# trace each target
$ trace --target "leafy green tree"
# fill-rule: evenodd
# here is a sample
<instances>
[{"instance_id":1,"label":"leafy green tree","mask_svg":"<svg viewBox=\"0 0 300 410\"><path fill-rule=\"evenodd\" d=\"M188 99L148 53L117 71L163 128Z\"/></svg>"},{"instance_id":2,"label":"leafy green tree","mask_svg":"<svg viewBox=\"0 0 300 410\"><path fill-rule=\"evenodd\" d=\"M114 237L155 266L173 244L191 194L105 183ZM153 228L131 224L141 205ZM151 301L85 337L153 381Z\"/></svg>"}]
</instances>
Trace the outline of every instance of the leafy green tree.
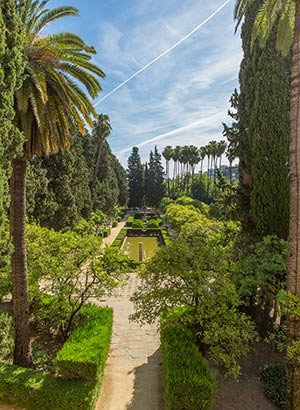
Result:
<instances>
[{"instance_id":1,"label":"leafy green tree","mask_svg":"<svg viewBox=\"0 0 300 410\"><path fill-rule=\"evenodd\" d=\"M129 258L118 249L114 247L101 248L99 239L90 235L86 236L80 236L73 232L61 233L34 225L30 225L27 230L28 266L32 301L36 316L41 322L36 324L48 334L54 332L55 334L60 333L65 340L69 335L76 317L85 303L92 297L101 297L110 295L113 289L122 284L129 266ZM45 307L42 302L45 294L52 295Z\"/></svg>"},{"instance_id":2,"label":"leafy green tree","mask_svg":"<svg viewBox=\"0 0 300 410\"><path fill-rule=\"evenodd\" d=\"M237 264L236 271L233 275L233 279L236 284L238 291L244 302L249 307L250 313L258 310L261 315L263 312L263 319L270 318L271 311L274 319L275 319L278 312L278 305L276 301L276 297L281 289L285 288L286 283L287 261L287 242L273 235L264 237L261 241L248 246L246 252Z\"/></svg>"},{"instance_id":3,"label":"leafy green tree","mask_svg":"<svg viewBox=\"0 0 300 410\"><path fill-rule=\"evenodd\" d=\"M299 298L300 294L300 258L299 233L300 220L299 216L300 212L300 177L298 170L300 155L300 149L298 141L300 133L298 117L299 117L300 91L300 67L299 63L300 49L300 3L295 0L288 1L278 0L273 1L269 0L264 0L255 18L252 33L252 45L258 37L261 46L265 46L273 27L279 19L277 30L276 47L285 55L289 54L290 48L292 53L290 93L291 100L290 109L290 140L289 144L290 193L289 243L288 262L287 289L294 297ZM300 315L291 313L288 316L288 345L291 349L292 353L288 358L287 387L288 405L289 409L300 409L300 368L298 360L299 356L299 352L300 326ZM252 5L253 0L238 0L236 4L235 15L239 22Z\"/></svg>"},{"instance_id":4,"label":"leafy green tree","mask_svg":"<svg viewBox=\"0 0 300 410\"><path fill-rule=\"evenodd\" d=\"M181 229L179 238L166 247L160 248L147 263L141 274L141 282L132 299L135 306L135 312L132 316L133 319L143 322L153 322L161 312L177 306L184 306L188 307L189 314L186 320L195 326L201 350L205 352L208 348L208 353L214 363L220 366L225 373L237 377L240 369L236 358L246 355L255 335L253 324L246 315L240 312L239 308L241 304L234 285L230 279L230 259L233 251L232 246L234 238L238 230L232 223L230 228L224 224L204 218L195 222L185 224Z\"/></svg>"},{"instance_id":5,"label":"leafy green tree","mask_svg":"<svg viewBox=\"0 0 300 410\"><path fill-rule=\"evenodd\" d=\"M206 174L200 173L194 176L191 187L191 195L193 198L206 203L211 203L212 199L209 194L207 189L208 183L208 178Z\"/></svg>"},{"instance_id":6,"label":"leafy green tree","mask_svg":"<svg viewBox=\"0 0 300 410\"><path fill-rule=\"evenodd\" d=\"M62 17L77 15L77 9L70 7L59 7L53 10L49 10L45 8L47 1L40 3L39 1L25 0L19 8L19 18L24 25L25 37L25 78L23 84L15 93L15 122L26 138L22 153L12 160L10 223L10 231L14 248L12 256L13 302L15 329L15 346L14 363L23 366L27 367L32 365L30 342L28 292L25 235L26 203L26 160L31 159L36 156L45 155L62 150L68 146L68 139L71 132L77 132L77 126L81 133L85 134L85 121L92 126L90 115L96 115L92 103L84 92L73 80L77 80L84 86L91 97L95 97L101 88L97 77L104 77L104 73L100 69L90 62L91 54L95 53L94 48L86 45L81 38L70 33L65 33L41 35L42 30L50 23Z\"/></svg>"},{"instance_id":7,"label":"leafy green tree","mask_svg":"<svg viewBox=\"0 0 300 410\"><path fill-rule=\"evenodd\" d=\"M144 170L141 161L138 148L133 146L132 152L128 160L128 166L127 173L129 189L129 207L141 207L143 203L144 197Z\"/></svg>"}]
</instances>

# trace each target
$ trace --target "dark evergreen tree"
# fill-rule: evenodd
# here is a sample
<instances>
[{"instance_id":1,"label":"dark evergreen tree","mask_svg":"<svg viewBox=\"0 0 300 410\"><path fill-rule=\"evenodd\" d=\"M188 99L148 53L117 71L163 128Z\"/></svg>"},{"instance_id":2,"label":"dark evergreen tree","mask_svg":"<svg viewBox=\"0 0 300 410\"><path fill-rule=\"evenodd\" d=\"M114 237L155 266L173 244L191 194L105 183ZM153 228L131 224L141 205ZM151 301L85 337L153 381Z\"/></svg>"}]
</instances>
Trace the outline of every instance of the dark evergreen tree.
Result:
<instances>
[{"instance_id":1,"label":"dark evergreen tree","mask_svg":"<svg viewBox=\"0 0 300 410\"><path fill-rule=\"evenodd\" d=\"M161 156L158 151L155 145L154 154L151 150L149 158L149 163L147 168L147 172L145 172L145 200L147 205L154 207L158 207L163 197L164 193L164 172L163 167L161 161Z\"/></svg>"},{"instance_id":2,"label":"dark evergreen tree","mask_svg":"<svg viewBox=\"0 0 300 410\"><path fill-rule=\"evenodd\" d=\"M22 32L23 28L17 12L17 2L13 0L0 1L0 105L0 208L0 287L4 285L4 278L2 274L8 274L9 270L9 255L10 249L9 244L7 224L7 212L9 204L8 174L10 153L17 151L22 147L23 139L22 135L15 127L13 121L15 115L14 108L14 91L21 85L24 66L22 55L24 45Z\"/></svg>"},{"instance_id":3,"label":"dark evergreen tree","mask_svg":"<svg viewBox=\"0 0 300 410\"><path fill-rule=\"evenodd\" d=\"M117 181L119 192L117 201L119 206L126 206L128 202L129 195L129 191L127 177L125 169L122 166L119 161L115 156L115 155L111 153L111 155L112 163L117 180Z\"/></svg>"},{"instance_id":4,"label":"dark evergreen tree","mask_svg":"<svg viewBox=\"0 0 300 410\"><path fill-rule=\"evenodd\" d=\"M133 146L132 152L128 160L128 165L127 174L129 189L129 204L128 202L129 207L142 207L143 203L144 195L144 170L141 161L138 148Z\"/></svg>"},{"instance_id":5,"label":"dark evergreen tree","mask_svg":"<svg viewBox=\"0 0 300 410\"><path fill-rule=\"evenodd\" d=\"M289 90L290 58L283 58L275 47L276 38L275 30L271 35L265 48L261 49L256 41L251 52L251 37L254 18L262 1L256 1L246 17L242 30L242 35L244 55L240 70L240 92L238 106L238 112L240 123L240 128L238 154L240 159L239 167L240 181L239 193L240 205L245 216L244 221L245 228L261 236L274 233L285 239L288 233L289 203L288 158L289 132Z\"/></svg>"}]
</instances>

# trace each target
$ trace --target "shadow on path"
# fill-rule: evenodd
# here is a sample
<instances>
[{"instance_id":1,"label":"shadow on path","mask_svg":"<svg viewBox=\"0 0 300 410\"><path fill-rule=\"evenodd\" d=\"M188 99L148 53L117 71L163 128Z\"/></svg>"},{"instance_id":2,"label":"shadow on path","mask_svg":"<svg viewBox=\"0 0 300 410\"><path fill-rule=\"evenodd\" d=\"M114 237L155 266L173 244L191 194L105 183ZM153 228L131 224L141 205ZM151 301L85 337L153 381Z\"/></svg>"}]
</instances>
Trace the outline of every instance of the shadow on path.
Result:
<instances>
[{"instance_id":1,"label":"shadow on path","mask_svg":"<svg viewBox=\"0 0 300 410\"><path fill-rule=\"evenodd\" d=\"M162 356L161 351L159 348L155 353L148 358L148 363L142 365L134 369L134 381L133 396L131 402L126 406L126 410L165 410L164 393L162 362Z\"/></svg>"}]
</instances>

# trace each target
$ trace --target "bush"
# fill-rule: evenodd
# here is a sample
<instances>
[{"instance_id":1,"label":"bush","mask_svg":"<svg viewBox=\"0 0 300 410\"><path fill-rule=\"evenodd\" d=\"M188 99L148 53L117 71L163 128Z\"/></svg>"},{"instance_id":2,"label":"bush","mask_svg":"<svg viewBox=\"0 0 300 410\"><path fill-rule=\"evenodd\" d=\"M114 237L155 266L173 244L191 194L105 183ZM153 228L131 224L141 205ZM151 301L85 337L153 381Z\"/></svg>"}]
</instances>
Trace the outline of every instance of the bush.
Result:
<instances>
[{"instance_id":1,"label":"bush","mask_svg":"<svg viewBox=\"0 0 300 410\"><path fill-rule=\"evenodd\" d=\"M111 232L111 229L109 228L104 228L102 232L102 237L105 238L109 236Z\"/></svg>"},{"instance_id":2,"label":"bush","mask_svg":"<svg viewBox=\"0 0 300 410\"><path fill-rule=\"evenodd\" d=\"M267 365L259 370L259 377L262 382L264 387L264 391L265 395L273 401L277 405L282 409L287 409L286 398L286 370L282 365L278 364L274 364L270 365Z\"/></svg>"},{"instance_id":3,"label":"bush","mask_svg":"<svg viewBox=\"0 0 300 410\"><path fill-rule=\"evenodd\" d=\"M112 224L112 227L117 227L118 225L118 220L114 220Z\"/></svg>"},{"instance_id":4,"label":"bush","mask_svg":"<svg viewBox=\"0 0 300 410\"><path fill-rule=\"evenodd\" d=\"M76 378L80 372L82 377L89 378L89 381L83 380L65 380L60 377L56 378L47 372L40 372L11 365L0 363L0 402L23 406L27 409L42 410L94 410L96 405L102 381L103 370L109 347L112 324L112 310L107 308L99 308L88 304L82 310L87 320L79 326L71 336L68 342L69 346L63 347L59 354L63 360L58 361L63 371L69 370ZM75 348L72 354L72 343ZM76 365L80 368L75 371ZM83 355L83 345L84 347L84 358Z\"/></svg>"},{"instance_id":5,"label":"bush","mask_svg":"<svg viewBox=\"0 0 300 410\"><path fill-rule=\"evenodd\" d=\"M16 366L0 363L0 402L15 405L23 406L27 409L42 410L94 410L97 398L95 391L95 384L82 381L67 381L54 378L48 373L44 372L42 373L34 370L16 367ZM99 390L97 388L97 396Z\"/></svg>"},{"instance_id":6,"label":"bush","mask_svg":"<svg viewBox=\"0 0 300 410\"><path fill-rule=\"evenodd\" d=\"M127 230L128 229L125 228L121 229L121 230L116 238L112 244L113 248L114 247L120 248L126 235L127 231Z\"/></svg>"},{"instance_id":7,"label":"bush","mask_svg":"<svg viewBox=\"0 0 300 410\"><path fill-rule=\"evenodd\" d=\"M153 219L149 220L148 225L147 223L147 228L159 228L159 221L156 219Z\"/></svg>"},{"instance_id":8,"label":"bush","mask_svg":"<svg viewBox=\"0 0 300 410\"><path fill-rule=\"evenodd\" d=\"M129 227L131 227L134 221L134 216L132 215L130 216L129 216L126 222L126 226Z\"/></svg>"},{"instance_id":9,"label":"bush","mask_svg":"<svg viewBox=\"0 0 300 410\"><path fill-rule=\"evenodd\" d=\"M8 313L4 312L0 312L0 360L8 360L10 357L12 353L14 345L13 331L13 327L12 318Z\"/></svg>"},{"instance_id":10,"label":"bush","mask_svg":"<svg viewBox=\"0 0 300 410\"><path fill-rule=\"evenodd\" d=\"M100 374L102 375L109 349L112 329L112 309L101 309L91 305L86 305L82 310L82 314L89 318L75 329L63 347L58 353L55 359L55 364L59 373L62 378L71 380L76 379L80 379L90 381L95 381Z\"/></svg>"},{"instance_id":11,"label":"bush","mask_svg":"<svg viewBox=\"0 0 300 410\"><path fill-rule=\"evenodd\" d=\"M135 220L134 221L132 224L132 228L138 229L142 229L144 228L144 224L143 220L139 219Z\"/></svg>"},{"instance_id":12,"label":"bush","mask_svg":"<svg viewBox=\"0 0 300 410\"><path fill-rule=\"evenodd\" d=\"M162 346L166 402L167 410L207 410L211 409L213 405L216 386L216 381L209 372L206 360L203 358L195 343L195 337L192 331L183 325L177 325L169 326L165 324L161 330L161 342Z\"/></svg>"}]
</instances>

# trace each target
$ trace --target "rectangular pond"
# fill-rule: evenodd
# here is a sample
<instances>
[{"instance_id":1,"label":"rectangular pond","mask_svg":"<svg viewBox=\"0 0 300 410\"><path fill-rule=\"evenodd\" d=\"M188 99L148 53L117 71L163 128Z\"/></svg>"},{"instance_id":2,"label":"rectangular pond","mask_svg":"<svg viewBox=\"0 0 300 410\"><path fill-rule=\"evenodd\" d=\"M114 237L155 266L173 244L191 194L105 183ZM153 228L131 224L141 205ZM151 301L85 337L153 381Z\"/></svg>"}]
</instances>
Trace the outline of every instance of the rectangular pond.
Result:
<instances>
[{"instance_id":1,"label":"rectangular pond","mask_svg":"<svg viewBox=\"0 0 300 410\"><path fill-rule=\"evenodd\" d=\"M126 236L125 240L123 244L122 248L129 257L136 262L140 262L140 248L141 246L142 261L152 256L155 251L159 245L160 238L157 236Z\"/></svg>"}]
</instances>

